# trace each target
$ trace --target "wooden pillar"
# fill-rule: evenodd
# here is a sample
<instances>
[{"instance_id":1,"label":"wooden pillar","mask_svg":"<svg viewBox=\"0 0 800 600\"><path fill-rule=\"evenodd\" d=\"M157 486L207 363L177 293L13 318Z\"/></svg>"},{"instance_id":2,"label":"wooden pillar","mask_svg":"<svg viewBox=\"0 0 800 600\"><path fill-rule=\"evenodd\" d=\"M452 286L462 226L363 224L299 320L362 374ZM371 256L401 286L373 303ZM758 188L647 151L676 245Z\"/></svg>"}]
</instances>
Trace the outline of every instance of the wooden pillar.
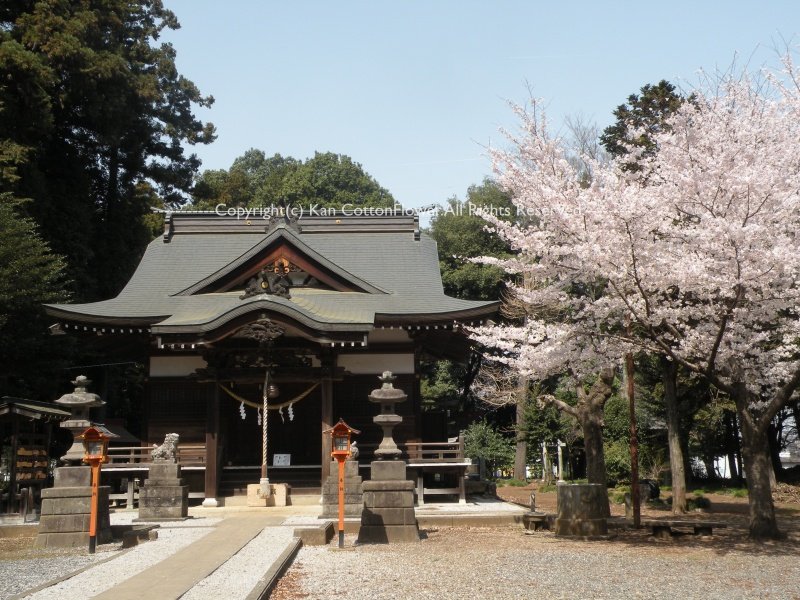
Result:
<instances>
[{"instance_id":1,"label":"wooden pillar","mask_svg":"<svg viewBox=\"0 0 800 600\"><path fill-rule=\"evenodd\" d=\"M208 396L207 405L205 444L205 495L204 506L216 506L218 490L218 471L221 467L218 463L219 431L219 383L215 380L213 392Z\"/></svg>"},{"instance_id":2,"label":"wooden pillar","mask_svg":"<svg viewBox=\"0 0 800 600\"><path fill-rule=\"evenodd\" d=\"M19 512L17 497L17 471L19 440L19 424L20 416L11 412L12 422L11 458L10 471L10 477L8 490L9 504L9 512L14 513Z\"/></svg>"},{"instance_id":3,"label":"wooden pillar","mask_svg":"<svg viewBox=\"0 0 800 600\"><path fill-rule=\"evenodd\" d=\"M320 389L321 389L321 432L323 432L333 426L333 373L336 363L336 356L331 353L329 354L323 353L321 357L323 373ZM321 433L321 483L324 484L330 474L331 451L332 435Z\"/></svg>"},{"instance_id":4,"label":"wooden pillar","mask_svg":"<svg viewBox=\"0 0 800 600\"><path fill-rule=\"evenodd\" d=\"M412 391L413 397L413 413L415 422L414 427L414 435L416 439L422 441L422 412L421 377L420 366L422 350L421 346L415 344L413 362L413 387Z\"/></svg>"}]
</instances>

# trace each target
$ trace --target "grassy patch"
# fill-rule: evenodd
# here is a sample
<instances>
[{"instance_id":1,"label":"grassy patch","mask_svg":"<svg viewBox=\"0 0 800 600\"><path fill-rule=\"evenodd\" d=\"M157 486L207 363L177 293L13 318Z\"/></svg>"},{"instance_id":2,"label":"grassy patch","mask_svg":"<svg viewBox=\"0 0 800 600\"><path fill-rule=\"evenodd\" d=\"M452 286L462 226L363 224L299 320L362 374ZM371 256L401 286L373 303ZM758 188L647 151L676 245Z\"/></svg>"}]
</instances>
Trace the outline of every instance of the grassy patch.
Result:
<instances>
[{"instance_id":1,"label":"grassy patch","mask_svg":"<svg viewBox=\"0 0 800 600\"><path fill-rule=\"evenodd\" d=\"M528 482L523 480L515 479L497 479L496 483L498 487L510 486L511 487L523 487L529 484Z\"/></svg>"}]
</instances>

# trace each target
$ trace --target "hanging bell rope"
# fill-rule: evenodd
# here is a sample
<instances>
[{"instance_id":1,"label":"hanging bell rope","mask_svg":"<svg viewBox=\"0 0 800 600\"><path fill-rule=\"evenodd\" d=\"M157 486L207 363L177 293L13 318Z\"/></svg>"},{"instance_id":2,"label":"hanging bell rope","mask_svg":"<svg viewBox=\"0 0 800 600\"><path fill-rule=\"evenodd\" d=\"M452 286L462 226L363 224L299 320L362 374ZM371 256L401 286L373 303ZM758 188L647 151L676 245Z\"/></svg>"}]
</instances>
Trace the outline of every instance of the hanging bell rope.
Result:
<instances>
[{"instance_id":1,"label":"hanging bell rope","mask_svg":"<svg viewBox=\"0 0 800 600\"><path fill-rule=\"evenodd\" d=\"M297 396L280 404L268 405L268 410L278 410L286 407L290 407L293 404L302 400L306 397L321 384L318 382L313 384L306 390ZM233 399L253 408L261 409L263 405L262 403L258 403L248 400L241 396L240 396L224 385L220 383L219 387Z\"/></svg>"}]
</instances>

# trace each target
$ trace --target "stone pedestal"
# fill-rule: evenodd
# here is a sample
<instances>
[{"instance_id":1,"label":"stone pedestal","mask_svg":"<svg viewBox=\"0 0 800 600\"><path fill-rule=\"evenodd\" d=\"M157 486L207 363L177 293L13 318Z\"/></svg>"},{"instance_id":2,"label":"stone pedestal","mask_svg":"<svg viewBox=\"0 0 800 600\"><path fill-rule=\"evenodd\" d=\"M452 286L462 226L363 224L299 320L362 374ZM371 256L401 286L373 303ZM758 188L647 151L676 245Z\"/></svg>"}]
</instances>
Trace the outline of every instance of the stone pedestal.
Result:
<instances>
[{"instance_id":1,"label":"stone pedestal","mask_svg":"<svg viewBox=\"0 0 800 600\"><path fill-rule=\"evenodd\" d=\"M290 486L286 483L270 484L270 496L263 496L261 493L261 483L257 484L248 484L247 489L247 507L271 507L276 506L278 507L287 506L288 502Z\"/></svg>"},{"instance_id":2,"label":"stone pedestal","mask_svg":"<svg viewBox=\"0 0 800 600\"><path fill-rule=\"evenodd\" d=\"M140 488L139 497L139 518L135 521L159 521L182 520L188 518L188 485L184 485L180 475L180 466L172 462L155 462L150 466L148 478Z\"/></svg>"},{"instance_id":3,"label":"stone pedestal","mask_svg":"<svg viewBox=\"0 0 800 600\"><path fill-rule=\"evenodd\" d=\"M344 464L344 517L360 519L362 515L363 503L362 478L359 473L357 460L347 460ZM319 518L338 520L339 485L338 480L338 464L337 460L331 460L330 474L323 485L322 492L323 511Z\"/></svg>"},{"instance_id":4,"label":"stone pedestal","mask_svg":"<svg viewBox=\"0 0 800 600\"><path fill-rule=\"evenodd\" d=\"M61 467L56 469L54 488L42 489L42 507L38 535L35 543L36 547L88 547L92 489L91 484L91 467ZM98 544L110 543L112 539L109 515L109 486L100 486L98 500L98 518L96 536Z\"/></svg>"},{"instance_id":5,"label":"stone pedestal","mask_svg":"<svg viewBox=\"0 0 800 600\"><path fill-rule=\"evenodd\" d=\"M557 517L555 521L555 534L562 536L595 537L608 535L607 519L610 513L607 491L601 484L557 484Z\"/></svg>"},{"instance_id":6,"label":"stone pedestal","mask_svg":"<svg viewBox=\"0 0 800 600\"><path fill-rule=\"evenodd\" d=\"M358 537L358 543L380 543L413 542L419 541L419 533L414 508L414 482L406 479L406 464L401 461L373 461L371 465L371 480L363 482L363 499L364 503L361 519L361 526Z\"/></svg>"}]
</instances>

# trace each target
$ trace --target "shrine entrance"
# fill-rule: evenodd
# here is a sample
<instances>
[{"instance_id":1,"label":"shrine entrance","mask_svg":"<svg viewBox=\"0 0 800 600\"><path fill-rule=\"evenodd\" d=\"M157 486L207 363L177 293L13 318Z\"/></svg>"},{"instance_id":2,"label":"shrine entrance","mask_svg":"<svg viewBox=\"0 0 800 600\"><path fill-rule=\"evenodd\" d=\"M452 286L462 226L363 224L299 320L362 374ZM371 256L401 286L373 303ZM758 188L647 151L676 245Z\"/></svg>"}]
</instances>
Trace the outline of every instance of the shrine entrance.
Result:
<instances>
[{"instance_id":1,"label":"shrine entrance","mask_svg":"<svg viewBox=\"0 0 800 600\"><path fill-rule=\"evenodd\" d=\"M320 429L321 417L321 397L318 383L287 382L276 384L279 391L278 397L269 400L270 409L267 416L268 466L276 468L269 478L280 482L280 471L286 467L320 467L321 439L319 435L313 435ZM223 445L223 465L241 467L260 467L262 460L262 387L257 384L221 384L222 392L220 396L220 426Z\"/></svg>"}]
</instances>

